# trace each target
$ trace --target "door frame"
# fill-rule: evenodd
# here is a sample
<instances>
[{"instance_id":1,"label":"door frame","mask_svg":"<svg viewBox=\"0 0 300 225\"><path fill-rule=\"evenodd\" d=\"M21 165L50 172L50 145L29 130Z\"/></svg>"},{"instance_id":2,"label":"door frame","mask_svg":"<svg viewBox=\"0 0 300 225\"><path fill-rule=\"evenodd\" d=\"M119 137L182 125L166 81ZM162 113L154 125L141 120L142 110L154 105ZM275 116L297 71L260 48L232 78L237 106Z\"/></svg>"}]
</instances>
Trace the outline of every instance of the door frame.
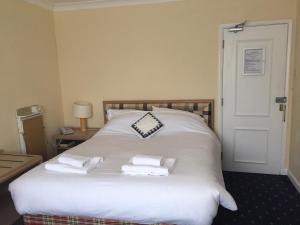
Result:
<instances>
[{"instance_id":1,"label":"door frame","mask_svg":"<svg viewBox=\"0 0 300 225\"><path fill-rule=\"evenodd\" d=\"M262 26L273 25L286 24L288 25L287 60L286 64L285 85L285 96L287 97L286 110L286 121L283 125L282 139L281 154L281 168L280 173L283 175L287 175L287 164L286 166L287 149L289 142L287 139L288 128L290 127L290 103L291 101L289 92L290 90L291 67L292 47L292 19L284 19L282 20L260 21L251 22L247 22L246 26ZM218 121L217 126L218 124L218 135L222 144L223 134L223 108L222 104L223 92L223 74L224 52L223 44L224 36L224 30L234 26L237 24L221 24L219 28L219 70L218 81L218 100L217 98L218 106L217 115Z\"/></svg>"}]
</instances>

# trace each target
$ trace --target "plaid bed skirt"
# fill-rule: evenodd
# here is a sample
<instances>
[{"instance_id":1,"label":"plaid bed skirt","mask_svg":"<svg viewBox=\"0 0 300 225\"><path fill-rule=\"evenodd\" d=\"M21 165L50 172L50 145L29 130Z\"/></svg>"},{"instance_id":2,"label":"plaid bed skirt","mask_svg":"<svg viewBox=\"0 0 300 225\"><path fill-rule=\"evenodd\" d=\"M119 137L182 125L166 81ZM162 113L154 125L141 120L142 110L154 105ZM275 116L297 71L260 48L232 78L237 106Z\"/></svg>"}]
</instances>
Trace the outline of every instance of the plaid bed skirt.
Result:
<instances>
[{"instance_id":1,"label":"plaid bed skirt","mask_svg":"<svg viewBox=\"0 0 300 225\"><path fill-rule=\"evenodd\" d=\"M24 215L23 217L25 225L142 225L140 224L124 221L110 220L94 218L90 218L73 216L56 216L36 215ZM169 225L167 224L151 224L154 225Z\"/></svg>"}]
</instances>

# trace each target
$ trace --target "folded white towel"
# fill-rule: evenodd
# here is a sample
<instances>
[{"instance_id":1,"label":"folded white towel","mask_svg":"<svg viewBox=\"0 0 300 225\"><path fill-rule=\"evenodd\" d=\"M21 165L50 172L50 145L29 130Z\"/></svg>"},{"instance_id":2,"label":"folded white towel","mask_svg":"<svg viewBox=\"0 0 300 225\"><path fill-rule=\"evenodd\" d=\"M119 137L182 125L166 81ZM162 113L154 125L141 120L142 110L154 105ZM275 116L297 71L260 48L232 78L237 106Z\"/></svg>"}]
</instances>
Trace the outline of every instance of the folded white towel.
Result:
<instances>
[{"instance_id":1,"label":"folded white towel","mask_svg":"<svg viewBox=\"0 0 300 225\"><path fill-rule=\"evenodd\" d=\"M131 163L134 165L142 165L157 166L161 166L163 157L162 156L148 155L137 155L131 158Z\"/></svg>"},{"instance_id":2,"label":"folded white towel","mask_svg":"<svg viewBox=\"0 0 300 225\"><path fill-rule=\"evenodd\" d=\"M79 155L65 153L61 155L57 159L59 163L66 164L75 167L82 168L88 164L92 158L92 157L81 156ZM103 161L103 158L100 157L100 160Z\"/></svg>"},{"instance_id":3,"label":"folded white towel","mask_svg":"<svg viewBox=\"0 0 300 225\"><path fill-rule=\"evenodd\" d=\"M82 167L75 167L70 165L64 164L61 163L57 160L50 161L45 164L45 169L51 171L65 173L69 173L86 174L93 169L97 167L102 160L102 158L100 157L94 157L90 159L88 163L84 164L86 165Z\"/></svg>"},{"instance_id":4,"label":"folded white towel","mask_svg":"<svg viewBox=\"0 0 300 225\"><path fill-rule=\"evenodd\" d=\"M168 158L164 160L163 165L164 166L148 166L138 165L134 165L131 163L130 163L123 165L121 169L124 174L133 175L144 175L163 176L168 176L175 164L176 160L175 158Z\"/></svg>"}]
</instances>

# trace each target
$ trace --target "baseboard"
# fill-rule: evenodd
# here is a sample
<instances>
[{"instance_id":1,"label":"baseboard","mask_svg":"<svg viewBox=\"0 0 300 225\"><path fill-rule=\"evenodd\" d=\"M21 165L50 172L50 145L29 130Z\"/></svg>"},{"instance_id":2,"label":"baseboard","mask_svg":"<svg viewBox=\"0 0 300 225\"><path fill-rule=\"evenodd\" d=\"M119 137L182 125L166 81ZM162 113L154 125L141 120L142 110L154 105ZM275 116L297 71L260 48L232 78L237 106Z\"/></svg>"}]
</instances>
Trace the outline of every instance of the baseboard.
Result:
<instances>
[{"instance_id":1,"label":"baseboard","mask_svg":"<svg viewBox=\"0 0 300 225\"><path fill-rule=\"evenodd\" d=\"M289 169L287 174L290 180L295 187L298 191L300 194L300 183L294 175Z\"/></svg>"},{"instance_id":2,"label":"baseboard","mask_svg":"<svg viewBox=\"0 0 300 225\"><path fill-rule=\"evenodd\" d=\"M288 169L287 168L283 168L282 170L281 168L280 174L283 175L288 175Z\"/></svg>"}]
</instances>

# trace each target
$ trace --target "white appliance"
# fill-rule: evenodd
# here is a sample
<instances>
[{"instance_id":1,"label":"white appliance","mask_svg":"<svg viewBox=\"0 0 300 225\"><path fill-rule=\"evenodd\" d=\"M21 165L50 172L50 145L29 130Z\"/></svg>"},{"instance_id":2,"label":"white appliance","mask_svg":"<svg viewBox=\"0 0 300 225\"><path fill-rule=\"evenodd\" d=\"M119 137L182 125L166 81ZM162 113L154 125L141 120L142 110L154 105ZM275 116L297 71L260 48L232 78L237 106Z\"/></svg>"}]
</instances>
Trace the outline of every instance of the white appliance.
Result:
<instances>
[{"instance_id":1,"label":"white appliance","mask_svg":"<svg viewBox=\"0 0 300 225\"><path fill-rule=\"evenodd\" d=\"M42 107L38 105L34 105L30 106L17 109L16 115L17 119L18 130L19 134L20 145L21 151L22 153L26 153L26 146L24 137L24 133L23 122L34 117L40 116L43 114Z\"/></svg>"}]
</instances>

